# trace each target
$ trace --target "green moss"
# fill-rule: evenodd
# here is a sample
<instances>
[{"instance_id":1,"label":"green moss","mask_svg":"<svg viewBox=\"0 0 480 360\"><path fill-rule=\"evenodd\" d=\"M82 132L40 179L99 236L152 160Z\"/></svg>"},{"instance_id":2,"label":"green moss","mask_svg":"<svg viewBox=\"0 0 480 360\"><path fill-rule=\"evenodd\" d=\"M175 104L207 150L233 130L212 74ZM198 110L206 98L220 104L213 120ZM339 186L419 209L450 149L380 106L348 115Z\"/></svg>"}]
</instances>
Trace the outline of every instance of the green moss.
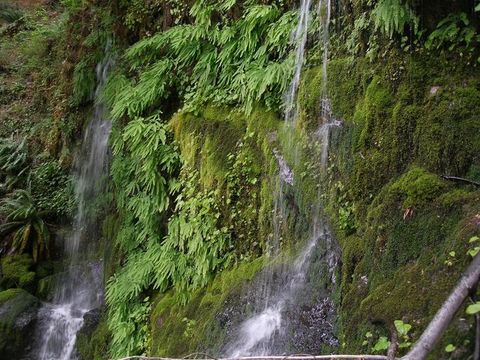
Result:
<instances>
[{"instance_id":1,"label":"green moss","mask_svg":"<svg viewBox=\"0 0 480 360\"><path fill-rule=\"evenodd\" d=\"M10 255L5 257L1 260L2 272L3 275L1 283L2 287L7 288L11 287L30 288L32 287L34 282L35 276L35 272L31 271L33 265L33 261L30 255L23 254L21 255Z\"/></svg>"},{"instance_id":2,"label":"green moss","mask_svg":"<svg viewBox=\"0 0 480 360\"><path fill-rule=\"evenodd\" d=\"M10 289L0 292L0 305L2 305L6 302L20 294L22 294L24 291L21 289L17 288L13 288L11 289Z\"/></svg>"},{"instance_id":3,"label":"green moss","mask_svg":"<svg viewBox=\"0 0 480 360\"><path fill-rule=\"evenodd\" d=\"M454 66L443 58L419 53L406 57L401 54L389 54L376 64L368 64L362 59L332 59L329 66L329 94L332 100L333 113L344 120L344 127L332 135L328 182L325 193L326 210L331 217L336 237L342 248L342 281L340 287L341 298L339 306L339 335L345 345L341 352L366 352L362 345L366 331L387 335L395 319L410 321L414 328L412 335L415 341L451 289L469 260L465 255L467 239L478 231L475 218L479 212L479 190L463 183L442 180L441 175L455 175L473 179L478 179L480 145L478 113L480 108L478 88L478 72ZM354 205L355 232L348 237L341 227L340 208L347 202ZM299 92L309 93L322 83L315 67L309 71ZM446 339L459 335L455 343L461 343L473 335L456 328L447 333ZM314 118L313 107L314 101L304 95L301 112ZM433 353L432 358L441 358L443 342ZM448 254L453 251L458 255L452 260ZM343 188L338 190L339 182Z\"/></svg>"},{"instance_id":4,"label":"green moss","mask_svg":"<svg viewBox=\"0 0 480 360\"><path fill-rule=\"evenodd\" d=\"M80 331L77 336L76 348L82 359L87 360L103 360L108 358L108 352L109 342L111 337L110 333L108 329L108 325L105 317L103 317L100 322L91 333L83 331Z\"/></svg>"},{"instance_id":5,"label":"green moss","mask_svg":"<svg viewBox=\"0 0 480 360\"><path fill-rule=\"evenodd\" d=\"M477 135L480 131L480 125L477 110L480 106L480 93L475 86L463 86L459 84L452 84L439 93L428 98L424 117L419 118L416 134L417 152L418 162L430 170L447 174L462 176L466 174L471 167L473 162L479 164L480 139Z\"/></svg>"},{"instance_id":6,"label":"green moss","mask_svg":"<svg viewBox=\"0 0 480 360\"><path fill-rule=\"evenodd\" d=\"M402 198L402 205L404 208L417 207L421 207L437 197L443 190L447 188L447 184L442 179L435 175L430 173L419 167L414 166L390 186L390 191L395 192Z\"/></svg>"},{"instance_id":7,"label":"green moss","mask_svg":"<svg viewBox=\"0 0 480 360\"><path fill-rule=\"evenodd\" d=\"M203 349L207 349L214 352L221 345L225 335L222 326L215 317L227 299L235 299L241 289L242 285L252 280L264 264L263 259L259 258L253 261L242 263L232 270L224 271L215 278L206 289L198 290L186 306L180 306L173 291L157 296L151 315L152 341L152 355L165 356L182 356Z\"/></svg>"},{"instance_id":8,"label":"green moss","mask_svg":"<svg viewBox=\"0 0 480 360\"><path fill-rule=\"evenodd\" d=\"M35 322L34 321L40 302L32 295L22 289L10 289L0 293L0 354L6 358L15 358L22 357L25 350L31 341L33 335Z\"/></svg>"}]
</instances>

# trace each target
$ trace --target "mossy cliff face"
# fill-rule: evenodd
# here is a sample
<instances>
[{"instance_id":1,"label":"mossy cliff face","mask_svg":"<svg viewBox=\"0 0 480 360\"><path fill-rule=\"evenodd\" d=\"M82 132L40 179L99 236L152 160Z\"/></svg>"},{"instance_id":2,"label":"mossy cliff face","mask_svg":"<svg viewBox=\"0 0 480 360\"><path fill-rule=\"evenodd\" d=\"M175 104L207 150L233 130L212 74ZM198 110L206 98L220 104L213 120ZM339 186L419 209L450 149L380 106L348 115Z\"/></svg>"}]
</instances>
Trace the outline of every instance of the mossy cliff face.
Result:
<instances>
[{"instance_id":1,"label":"mossy cliff face","mask_svg":"<svg viewBox=\"0 0 480 360\"><path fill-rule=\"evenodd\" d=\"M342 249L342 273L339 323L343 346L341 353L369 352L373 340L365 338L367 331L373 332L375 336L388 335L397 319L413 324L413 339L418 337L452 289L469 260L467 253L469 238L480 233L480 192L476 186L444 180L442 176L460 176L477 182L480 159L480 124L478 113L480 106L479 71L443 59L417 54L409 56L393 56L375 65L361 59L357 61L335 59L330 62L328 89L335 116L343 121L343 127L332 134L330 153L329 180L325 187L327 208L336 229L335 233ZM431 358L449 358L443 349L449 342L458 346L455 356L465 356L471 349L473 321L462 310ZM318 108L313 99L322 82L321 68L307 69L300 95L302 106L301 123L307 130L318 126Z\"/></svg>"},{"instance_id":2,"label":"mossy cliff face","mask_svg":"<svg viewBox=\"0 0 480 360\"><path fill-rule=\"evenodd\" d=\"M281 279L307 240L312 206L318 199L318 188L319 176L310 177L306 175L319 167L312 164L318 155L318 149L308 144L308 136L303 132L285 133L282 122L276 115L258 109L248 116L230 109L208 108L199 115L179 113L172 118L171 124L185 164L190 170L198 173L198 191L213 190L210 194L219 203L221 224L229 230L232 238L232 247L237 255L236 263L217 275L206 288L198 290L193 294L186 306L181 306L175 291L157 295L151 314L151 354L162 356L181 356L197 351L219 354L225 353L237 334L240 324L255 311L255 303L262 300L263 268L273 271L275 279L271 293L287 291L278 287L285 283ZM309 284L297 294L299 302L286 305L288 322L294 324L295 334L286 331L284 337L277 339L278 347L291 352L299 352L308 348L315 353L326 351L328 345L335 347L337 341L332 330L334 308L328 299L329 291L325 291L328 271L324 265L325 249L319 245L306 280ZM279 178L279 164L275 154L284 156L287 162L296 164L293 171L299 174L297 185L283 187L285 199L285 217L278 222L279 244L273 242L273 228L274 204ZM281 256L268 263L263 256L271 246L281 246ZM317 332L308 331L316 327Z\"/></svg>"},{"instance_id":3,"label":"mossy cliff face","mask_svg":"<svg viewBox=\"0 0 480 360\"><path fill-rule=\"evenodd\" d=\"M328 91L335 117L344 123L332 132L327 178L321 179L317 162L319 149L314 134L320 125L318 96L323 81L320 67L305 70L299 93L300 108L299 127L288 142L275 115L258 111L250 118L227 109L210 108L200 115L176 114L171 122L183 157L188 164L200 173L200 187L220 189L219 196L226 199L222 215L233 228L235 246L240 254L248 254L240 265L216 277L209 287L196 293L186 307L177 306L174 293L159 295L152 310L152 355L181 355L198 350L219 350L228 333L227 318L220 320L232 298L238 297L240 284L250 283L260 266L254 258L263 252L271 233L273 194L278 168L272 149L280 149L296 175L296 186L291 196L297 215L285 222L284 248L288 250L303 226L300 219L309 219L309 210L316 201L323 201L342 251L338 295L334 295L338 306L338 333L342 353L368 353L379 335L390 336L395 319L412 324L411 340L416 340L453 287L468 262L469 237L479 233L480 193L476 187L443 179L441 175L458 176L479 181L480 125L476 115L480 107L480 93L477 89L479 77L470 68L454 67L446 60L419 55L410 56L399 55L374 65L363 59L357 61L334 59L330 61ZM472 320L461 311L432 356L436 358L449 358L443 350L448 342L457 345L456 356L462 357L472 349ZM322 187L323 196L318 199L318 186ZM366 332L373 332L373 338L365 339ZM226 282L224 276L238 281ZM244 273L245 266L254 272Z\"/></svg>"}]
</instances>

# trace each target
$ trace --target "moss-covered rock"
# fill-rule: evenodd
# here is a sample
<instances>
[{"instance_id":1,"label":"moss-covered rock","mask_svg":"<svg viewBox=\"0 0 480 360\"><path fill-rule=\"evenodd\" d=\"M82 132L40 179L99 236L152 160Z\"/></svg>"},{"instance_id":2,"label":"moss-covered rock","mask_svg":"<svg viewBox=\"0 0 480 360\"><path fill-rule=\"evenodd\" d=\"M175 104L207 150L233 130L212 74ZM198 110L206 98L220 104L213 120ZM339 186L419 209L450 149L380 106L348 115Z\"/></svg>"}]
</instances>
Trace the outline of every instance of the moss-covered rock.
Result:
<instances>
[{"instance_id":1,"label":"moss-covered rock","mask_svg":"<svg viewBox=\"0 0 480 360\"><path fill-rule=\"evenodd\" d=\"M10 289L0 293L0 357L7 359L16 359L21 358L29 352L33 344L32 340L35 329L37 311L40 304L39 300L24 290L20 289Z\"/></svg>"},{"instance_id":2,"label":"moss-covered rock","mask_svg":"<svg viewBox=\"0 0 480 360\"><path fill-rule=\"evenodd\" d=\"M329 67L336 70L329 78L329 90L333 100L333 111L344 117L344 127L334 134L330 154L329 182L325 186L327 209L332 218L336 236L342 248L342 275L339 325L344 346L341 352L369 352L362 345L367 331L379 336L389 336L394 320L401 319L413 325L412 337L415 341L453 287L469 260L466 255L468 238L480 231L478 220L480 192L475 187L442 179L441 175L455 175L475 179L480 150L477 112L480 108L477 97L478 73L462 67L450 68L446 60L420 54L408 57L387 58L379 64L369 64L361 59L354 61L332 60ZM449 340L468 354L472 333L469 329L472 319L466 329L452 328L431 357L439 360L444 357L443 348ZM337 89L355 89L347 97L337 93ZM354 227L344 226L346 212L353 223ZM361 74L351 72L356 68Z\"/></svg>"},{"instance_id":3,"label":"moss-covered rock","mask_svg":"<svg viewBox=\"0 0 480 360\"><path fill-rule=\"evenodd\" d=\"M23 254L21 255L9 255L1 259L1 273L2 275L0 285L4 288L18 287L31 290L34 285L35 276L35 272L32 271L33 265L33 260L31 256L27 254Z\"/></svg>"},{"instance_id":4,"label":"moss-covered rock","mask_svg":"<svg viewBox=\"0 0 480 360\"><path fill-rule=\"evenodd\" d=\"M105 314L101 310L97 309L84 315L84 325L77 335L76 348L82 360L102 360L108 358L108 349L110 338L110 332L109 332Z\"/></svg>"}]
</instances>

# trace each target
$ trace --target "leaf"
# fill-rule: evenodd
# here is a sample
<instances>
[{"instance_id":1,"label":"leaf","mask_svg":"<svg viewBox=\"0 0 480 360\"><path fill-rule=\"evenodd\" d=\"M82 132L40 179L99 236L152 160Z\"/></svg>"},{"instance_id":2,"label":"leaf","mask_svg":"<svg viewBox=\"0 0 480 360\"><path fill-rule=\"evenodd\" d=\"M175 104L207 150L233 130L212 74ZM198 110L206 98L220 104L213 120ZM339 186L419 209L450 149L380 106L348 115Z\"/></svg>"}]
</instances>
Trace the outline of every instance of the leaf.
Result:
<instances>
[{"instance_id":1,"label":"leaf","mask_svg":"<svg viewBox=\"0 0 480 360\"><path fill-rule=\"evenodd\" d=\"M474 236L469 239L469 243L472 243L480 240L480 238L478 236Z\"/></svg>"},{"instance_id":2,"label":"leaf","mask_svg":"<svg viewBox=\"0 0 480 360\"><path fill-rule=\"evenodd\" d=\"M447 353L451 353L451 352L455 351L456 347L452 344L448 344L445 348L445 350Z\"/></svg>"},{"instance_id":3,"label":"leaf","mask_svg":"<svg viewBox=\"0 0 480 360\"><path fill-rule=\"evenodd\" d=\"M467 307L466 312L467 314L472 315L477 313L480 312L480 302L476 302L475 304L472 304Z\"/></svg>"},{"instance_id":4,"label":"leaf","mask_svg":"<svg viewBox=\"0 0 480 360\"><path fill-rule=\"evenodd\" d=\"M411 329L413 327L409 324L407 324L400 320L395 320L394 323L396 329L400 336L406 336Z\"/></svg>"},{"instance_id":5,"label":"leaf","mask_svg":"<svg viewBox=\"0 0 480 360\"><path fill-rule=\"evenodd\" d=\"M471 257L475 257L479 252L480 250L480 246L478 246L474 248L467 251L467 254L471 256Z\"/></svg>"},{"instance_id":6,"label":"leaf","mask_svg":"<svg viewBox=\"0 0 480 360\"><path fill-rule=\"evenodd\" d=\"M451 257L455 257L456 256L456 252L455 251L451 251L450 253L449 251L449 256Z\"/></svg>"},{"instance_id":7,"label":"leaf","mask_svg":"<svg viewBox=\"0 0 480 360\"><path fill-rule=\"evenodd\" d=\"M380 337L372 349L373 352L380 352L384 351L388 349L390 345L390 341L385 337L384 336Z\"/></svg>"}]
</instances>

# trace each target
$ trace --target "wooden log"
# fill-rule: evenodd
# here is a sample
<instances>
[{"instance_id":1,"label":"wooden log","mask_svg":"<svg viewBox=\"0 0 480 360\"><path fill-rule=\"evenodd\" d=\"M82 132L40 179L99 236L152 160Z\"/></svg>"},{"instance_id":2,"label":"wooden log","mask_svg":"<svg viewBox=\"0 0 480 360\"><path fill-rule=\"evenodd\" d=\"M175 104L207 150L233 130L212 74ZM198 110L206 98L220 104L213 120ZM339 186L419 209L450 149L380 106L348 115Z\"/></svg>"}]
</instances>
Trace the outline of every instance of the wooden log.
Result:
<instances>
[{"instance_id":1,"label":"wooden log","mask_svg":"<svg viewBox=\"0 0 480 360\"><path fill-rule=\"evenodd\" d=\"M197 360L263 360L387 360L387 356L379 355L332 355L310 356L298 356L295 355L291 356L252 356L248 357L228 358L210 358L194 359ZM185 360L183 359L179 359L160 357L132 356L117 360Z\"/></svg>"},{"instance_id":2,"label":"wooden log","mask_svg":"<svg viewBox=\"0 0 480 360\"><path fill-rule=\"evenodd\" d=\"M432 350L435 345L439 340L457 312L460 308L473 289L476 289L480 276L480 252L474 258L467 269L464 273L453 291L436 314L412 349L408 354L401 358L401 360L424 360Z\"/></svg>"}]
</instances>

